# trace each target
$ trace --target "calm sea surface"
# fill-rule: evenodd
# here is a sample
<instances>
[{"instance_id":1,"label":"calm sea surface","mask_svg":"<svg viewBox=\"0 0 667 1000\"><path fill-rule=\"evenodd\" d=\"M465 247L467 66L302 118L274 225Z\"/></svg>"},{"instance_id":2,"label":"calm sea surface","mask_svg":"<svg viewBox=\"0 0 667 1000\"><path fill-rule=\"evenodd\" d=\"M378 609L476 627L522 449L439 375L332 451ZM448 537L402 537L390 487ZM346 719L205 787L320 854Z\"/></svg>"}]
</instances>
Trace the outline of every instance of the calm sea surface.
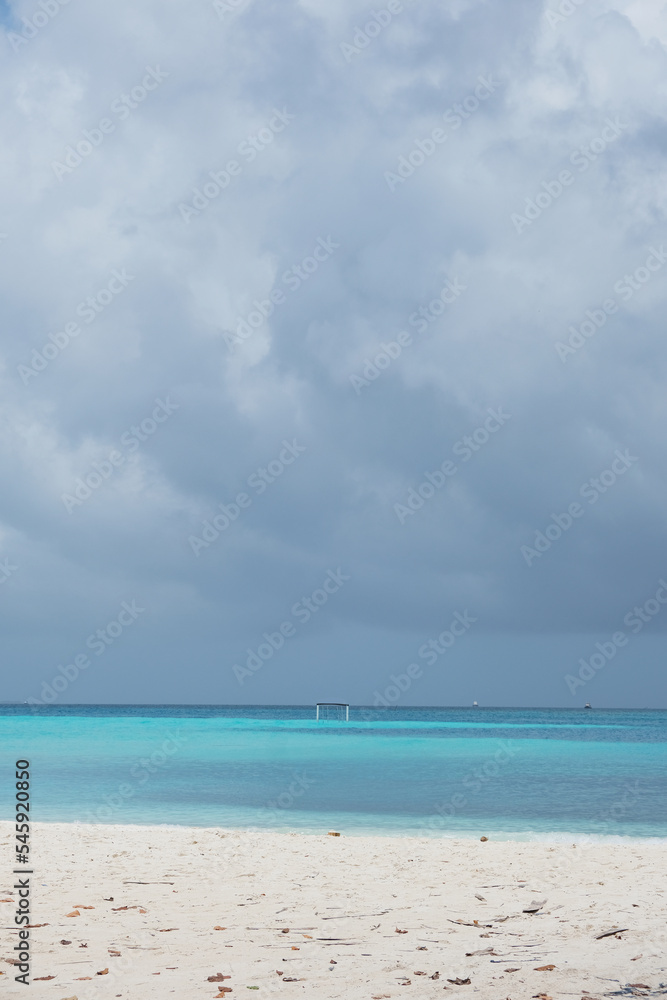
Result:
<instances>
[{"instance_id":1,"label":"calm sea surface","mask_svg":"<svg viewBox=\"0 0 667 1000\"><path fill-rule=\"evenodd\" d=\"M571 835L603 837L667 837L667 712L413 708L383 712L350 709L350 722L316 722L314 707L78 706L51 707L34 714L21 706L0 706L0 819L11 819L13 762L26 757L32 764L32 820L247 827L443 836L495 836L560 839Z\"/></svg>"}]
</instances>

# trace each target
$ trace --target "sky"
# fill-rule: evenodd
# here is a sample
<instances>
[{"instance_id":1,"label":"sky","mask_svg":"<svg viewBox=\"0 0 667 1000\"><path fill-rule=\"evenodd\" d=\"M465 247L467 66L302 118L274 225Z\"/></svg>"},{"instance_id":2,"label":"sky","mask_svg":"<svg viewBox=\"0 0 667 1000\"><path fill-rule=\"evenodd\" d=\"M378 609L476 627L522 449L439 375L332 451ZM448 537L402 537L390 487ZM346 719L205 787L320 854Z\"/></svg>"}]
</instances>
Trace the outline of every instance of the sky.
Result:
<instances>
[{"instance_id":1,"label":"sky","mask_svg":"<svg viewBox=\"0 0 667 1000\"><path fill-rule=\"evenodd\" d=\"M418 0L284 0L279 4L250 0L118 0L112 5L11 0L0 10L0 291L2 302L0 361L0 616L3 702L310 704L331 699L356 704L667 707L665 379L667 5L660 0Z\"/></svg>"}]
</instances>

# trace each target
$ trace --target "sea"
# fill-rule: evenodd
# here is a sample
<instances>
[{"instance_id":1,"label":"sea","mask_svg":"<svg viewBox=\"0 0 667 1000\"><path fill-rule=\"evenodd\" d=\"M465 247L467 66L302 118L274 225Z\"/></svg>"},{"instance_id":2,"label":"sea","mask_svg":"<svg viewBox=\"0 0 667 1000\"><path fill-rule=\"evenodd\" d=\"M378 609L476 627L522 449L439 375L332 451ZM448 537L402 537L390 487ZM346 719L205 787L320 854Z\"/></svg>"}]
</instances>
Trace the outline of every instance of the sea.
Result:
<instances>
[{"instance_id":1,"label":"sea","mask_svg":"<svg viewBox=\"0 0 667 1000\"><path fill-rule=\"evenodd\" d=\"M158 824L380 835L565 841L588 839L617 841L667 837L667 711L470 708L407 708L380 710L351 706L349 717L316 721L315 706L0 706L0 819L12 819L15 809L14 769L16 761L30 761L31 820L118 824Z\"/></svg>"}]
</instances>

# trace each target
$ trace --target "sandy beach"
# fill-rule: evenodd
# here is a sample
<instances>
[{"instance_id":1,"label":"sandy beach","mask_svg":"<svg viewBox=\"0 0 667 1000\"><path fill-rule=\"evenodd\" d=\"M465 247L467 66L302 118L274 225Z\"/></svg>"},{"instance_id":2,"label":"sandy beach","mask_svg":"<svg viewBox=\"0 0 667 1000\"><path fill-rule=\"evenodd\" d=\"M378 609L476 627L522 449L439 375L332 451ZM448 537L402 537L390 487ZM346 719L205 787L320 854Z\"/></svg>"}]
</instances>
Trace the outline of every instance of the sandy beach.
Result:
<instances>
[{"instance_id":1,"label":"sandy beach","mask_svg":"<svg viewBox=\"0 0 667 1000\"><path fill-rule=\"evenodd\" d=\"M403 995L467 997L474 993L490 1000L549 997L657 996L667 992L667 843L561 844L460 840L314 835L172 827L36 824L33 828L32 971L34 996L64 1000L115 997L143 1000L171 995L190 998L279 995L330 998L391 998ZM17 895L7 863L0 888L3 940L0 955L1 984L10 994L23 995L12 976L13 918ZM10 859L12 827L4 822L0 826L5 858ZM628 928L620 933L597 937L613 928Z\"/></svg>"}]
</instances>

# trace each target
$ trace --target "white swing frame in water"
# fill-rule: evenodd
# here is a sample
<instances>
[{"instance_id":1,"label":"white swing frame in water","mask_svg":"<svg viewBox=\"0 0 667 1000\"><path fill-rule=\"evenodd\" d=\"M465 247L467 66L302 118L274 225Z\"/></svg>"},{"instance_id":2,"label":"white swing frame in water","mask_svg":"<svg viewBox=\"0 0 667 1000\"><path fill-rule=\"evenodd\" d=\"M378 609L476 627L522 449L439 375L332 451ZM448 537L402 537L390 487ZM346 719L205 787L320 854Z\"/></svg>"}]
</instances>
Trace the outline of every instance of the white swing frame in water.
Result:
<instances>
[{"instance_id":1,"label":"white swing frame in water","mask_svg":"<svg viewBox=\"0 0 667 1000\"><path fill-rule=\"evenodd\" d=\"M345 722L349 721L349 704L343 703L316 703L316 721L320 721L320 709L333 707L345 709Z\"/></svg>"}]
</instances>

